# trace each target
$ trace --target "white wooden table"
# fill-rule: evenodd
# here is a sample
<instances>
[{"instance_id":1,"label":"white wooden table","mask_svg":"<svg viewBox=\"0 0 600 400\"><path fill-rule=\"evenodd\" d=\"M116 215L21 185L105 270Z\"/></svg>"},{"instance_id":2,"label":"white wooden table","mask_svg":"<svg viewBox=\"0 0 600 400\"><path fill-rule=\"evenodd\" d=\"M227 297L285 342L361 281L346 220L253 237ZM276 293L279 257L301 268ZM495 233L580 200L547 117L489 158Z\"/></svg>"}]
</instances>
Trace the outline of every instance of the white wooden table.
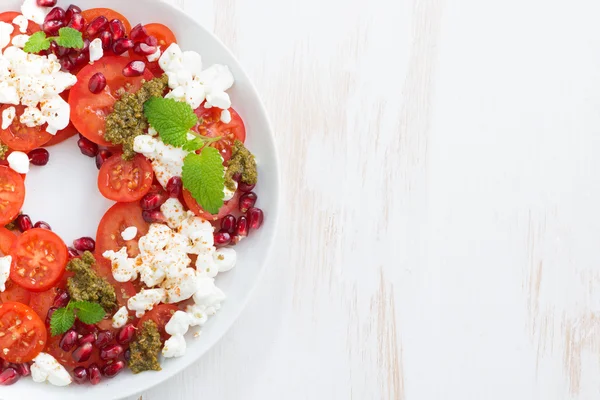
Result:
<instances>
[{"instance_id":1,"label":"white wooden table","mask_svg":"<svg viewBox=\"0 0 600 400\"><path fill-rule=\"evenodd\" d=\"M217 33L241 60L264 98L272 119L282 160L287 198L278 248L255 298L231 331L206 357L171 381L142 395L144 400L276 400L285 399L532 400L599 399L600 391L600 2L592 0L172 0Z\"/></svg>"}]
</instances>

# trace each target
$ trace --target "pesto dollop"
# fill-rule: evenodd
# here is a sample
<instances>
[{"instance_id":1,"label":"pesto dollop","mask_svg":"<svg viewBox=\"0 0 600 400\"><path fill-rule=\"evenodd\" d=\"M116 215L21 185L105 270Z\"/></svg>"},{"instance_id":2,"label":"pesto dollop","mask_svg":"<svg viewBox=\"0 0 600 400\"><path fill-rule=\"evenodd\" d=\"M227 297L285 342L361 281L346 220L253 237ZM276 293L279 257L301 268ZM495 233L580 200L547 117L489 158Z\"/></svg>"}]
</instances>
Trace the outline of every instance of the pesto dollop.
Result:
<instances>
[{"instance_id":1,"label":"pesto dollop","mask_svg":"<svg viewBox=\"0 0 600 400\"><path fill-rule=\"evenodd\" d=\"M86 301L99 304L108 312L116 308L116 295L114 287L104 278L98 276L92 268L96 261L92 253L86 251L81 258L72 259L67 265L66 269L76 274L72 277L68 278L67 285L67 289L70 296L73 301Z\"/></svg>"},{"instance_id":2,"label":"pesto dollop","mask_svg":"<svg viewBox=\"0 0 600 400\"><path fill-rule=\"evenodd\" d=\"M144 83L140 89L135 93L131 93L124 91L120 94L120 99L115 103L113 112L106 117L106 125L104 138L115 145L122 145L123 149L123 158L130 159L135 156L133 145L135 137L145 134L149 126L146 118L144 114L144 103L153 97L162 97L168 85L168 77L164 74L163 76Z\"/></svg>"},{"instance_id":3,"label":"pesto dollop","mask_svg":"<svg viewBox=\"0 0 600 400\"><path fill-rule=\"evenodd\" d=\"M9 147L5 144L2 142L0 142L0 160L4 160L9 150Z\"/></svg>"},{"instance_id":4,"label":"pesto dollop","mask_svg":"<svg viewBox=\"0 0 600 400\"><path fill-rule=\"evenodd\" d=\"M225 186L232 191L236 191L236 186L233 177L239 174L240 176L240 181L249 185L255 185L258 179L257 166L254 156L250 151L245 148L244 144L240 141L236 140L232 149L232 155L227 166L227 170L225 176Z\"/></svg>"},{"instance_id":5,"label":"pesto dollop","mask_svg":"<svg viewBox=\"0 0 600 400\"><path fill-rule=\"evenodd\" d=\"M160 371L161 367L158 358L162 345L159 332L156 323L150 320L143 322L141 329L137 331L135 340L130 344L130 353L129 366L133 373L136 374L146 371Z\"/></svg>"}]
</instances>

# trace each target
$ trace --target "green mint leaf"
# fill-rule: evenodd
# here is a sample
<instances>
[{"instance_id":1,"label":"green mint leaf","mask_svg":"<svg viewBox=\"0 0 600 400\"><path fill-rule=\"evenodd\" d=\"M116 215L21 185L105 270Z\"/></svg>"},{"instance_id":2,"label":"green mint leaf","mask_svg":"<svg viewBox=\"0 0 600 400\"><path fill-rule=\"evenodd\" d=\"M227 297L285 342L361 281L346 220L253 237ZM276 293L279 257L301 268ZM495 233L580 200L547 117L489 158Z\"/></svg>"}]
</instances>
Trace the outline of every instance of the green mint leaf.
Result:
<instances>
[{"instance_id":1,"label":"green mint leaf","mask_svg":"<svg viewBox=\"0 0 600 400\"><path fill-rule=\"evenodd\" d=\"M39 31L30 36L30 37L26 43L23 50L28 53L38 53L42 51L50 49L51 40L47 38L45 33L43 31Z\"/></svg>"},{"instance_id":2,"label":"green mint leaf","mask_svg":"<svg viewBox=\"0 0 600 400\"><path fill-rule=\"evenodd\" d=\"M144 113L150 124L159 134L163 142L176 147L180 147L184 145L188 142L187 135L190 130L198 123L198 118L190 106L186 103L174 100L157 97L153 97L144 104Z\"/></svg>"},{"instance_id":3,"label":"green mint leaf","mask_svg":"<svg viewBox=\"0 0 600 400\"><path fill-rule=\"evenodd\" d=\"M72 304L72 308L76 310L77 318L86 324L95 324L101 321L105 316L105 310L99 304L85 301L80 301Z\"/></svg>"},{"instance_id":4,"label":"green mint leaf","mask_svg":"<svg viewBox=\"0 0 600 400\"><path fill-rule=\"evenodd\" d=\"M195 137L195 138L189 141L185 144L183 146L183 150L189 151L190 152L194 152L201 149L205 146L206 142L200 137Z\"/></svg>"},{"instance_id":5,"label":"green mint leaf","mask_svg":"<svg viewBox=\"0 0 600 400\"><path fill-rule=\"evenodd\" d=\"M71 309L69 307L65 308L61 308L55 311L52 316L50 324L52 336L60 335L68 331L73 325L75 321L75 315Z\"/></svg>"},{"instance_id":6,"label":"green mint leaf","mask_svg":"<svg viewBox=\"0 0 600 400\"><path fill-rule=\"evenodd\" d=\"M57 45L67 48L80 49L84 49L84 43L82 33L72 28L68 27L64 27L59 30L59 37L53 38Z\"/></svg>"},{"instance_id":7,"label":"green mint leaf","mask_svg":"<svg viewBox=\"0 0 600 400\"><path fill-rule=\"evenodd\" d=\"M212 147L205 147L201 154L192 153L187 156L184 161L182 178L184 186L204 210L212 214L217 214L224 203L224 171L223 160L218 150Z\"/></svg>"}]
</instances>

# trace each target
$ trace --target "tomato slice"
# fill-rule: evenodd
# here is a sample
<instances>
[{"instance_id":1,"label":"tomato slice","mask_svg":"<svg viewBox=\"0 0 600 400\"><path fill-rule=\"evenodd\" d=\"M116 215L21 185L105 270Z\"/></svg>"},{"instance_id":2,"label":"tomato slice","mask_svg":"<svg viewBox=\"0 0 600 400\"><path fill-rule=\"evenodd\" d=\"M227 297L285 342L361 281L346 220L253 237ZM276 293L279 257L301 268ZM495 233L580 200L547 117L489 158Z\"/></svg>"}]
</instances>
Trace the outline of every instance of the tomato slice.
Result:
<instances>
[{"instance_id":1,"label":"tomato slice","mask_svg":"<svg viewBox=\"0 0 600 400\"><path fill-rule=\"evenodd\" d=\"M154 78L153 74L147 69L141 77L125 77L122 72L124 68L132 59L128 57L112 56L106 56L92 65L88 65L81 70L77 76L78 82L70 89L69 102L71 109L71 121L77 130L88 139L100 145L109 147L113 145L104 139L106 117L113 112L114 105L119 98L118 89L123 89L133 93L138 91L144 82ZM90 78L95 74L101 72L107 80L107 85L103 92L95 95L90 92L88 86Z\"/></svg>"},{"instance_id":2,"label":"tomato slice","mask_svg":"<svg viewBox=\"0 0 600 400\"><path fill-rule=\"evenodd\" d=\"M31 361L44 349L47 339L47 332L43 322L35 312L29 307L21 303L8 302L0 305L0 347L2 349L2 358L6 361L16 363L22 363Z\"/></svg>"},{"instance_id":3,"label":"tomato slice","mask_svg":"<svg viewBox=\"0 0 600 400\"><path fill-rule=\"evenodd\" d=\"M98 276L105 278L115 289L118 307L126 306L129 299L137 294L136 288L133 283L129 282L121 283L123 282L117 282L114 278L112 272L111 262L98 253L99 254L95 254L96 262L94 268Z\"/></svg>"},{"instance_id":4,"label":"tomato slice","mask_svg":"<svg viewBox=\"0 0 600 400\"><path fill-rule=\"evenodd\" d=\"M1 252L0 256L5 256L9 254L12 247L17 238L16 234L4 227L0 227L0 252Z\"/></svg>"},{"instance_id":5,"label":"tomato slice","mask_svg":"<svg viewBox=\"0 0 600 400\"><path fill-rule=\"evenodd\" d=\"M129 202L138 201L150 191L154 177L152 165L145 157L139 154L135 156L132 160L124 160L121 154L116 154L107 160L101 167L98 178L98 186L102 195L108 199L119 202Z\"/></svg>"},{"instance_id":6,"label":"tomato slice","mask_svg":"<svg viewBox=\"0 0 600 400\"><path fill-rule=\"evenodd\" d=\"M192 196L188 190L184 190L183 195L184 201L188 208L198 216L206 220L211 221L216 221L235 211L239 205L239 201L241 194L237 190L232 199L224 203L224 204L216 215L211 214L203 209Z\"/></svg>"},{"instance_id":7,"label":"tomato slice","mask_svg":"<svg viewBox=\"0 0 600 400\"><path fill-rule=\"evenodd\" d=\"M67 290L67 279L74 274L70 272L66 271L65 272L59 281L53 287L46 291L42 292L37 292L31 293L31 296L29 305L44 322L47 317L49 309L53 306L54 301L58 294Z\"/></svg>"},{"instance_id":8,"label":"tomato slice","mask_svg":"<svg viewBox=\"0 0 600 400\"><path fill-rule=\"evenodd\" d=\"M158 41L159 45L163 51L167 48L172 44L177 42L176 36L170 28L162 24L158 23L152 23L144 26L150 36L154 36Z\"/></svg>"},{"instance_id":9,"label":"tomato slice","mask_svg":"<svg viewBox=\"0 0 600 400\"><path fill-rule=\"evenodd\" d=\"M118 12L112 9L106 8L92 8L81 12L85 20L89 24L96 18L100 16L104 16L110 21L114 19L118 19L124 24L126 31L127 36L131 30L131 25L128 19L124 16Z\"/></svg>"},{"instance_id":10,"label":"tomato slice","mask_svg":"<svg viewBox=\"0 0 600 400\"><path fill-rule=\"evenodd\" d=\"M36 148L42 146L51 140L53 136L44 130L46 125L35 127L28 127L20 123L20 116L24 113L25 107L21 105L14 106L10 105L3 105L0 109L1 112L10 107L15 107L16 111L16 116L12 124L6 129L0 130L0 138L10 149L20 151L27 152Z\"/></svg>"},{"instance_id":11,"label":"tomato slice","mask_svg":"<svg viewBox=\"0 0 600 400\"><path fill-rule=\"evenodd\" d=\"M23 205L25 197L25 187L23 177L13 170L6 166L0 166L0 225L5 225L14 220L18 215Z\"/></svg>"},{"instance_id":12,"label":"tomato slice","mask_svg":"<svg viewBox=\"0 0 600 400\"><path fill-rule=\"evenodd\" d=\"M10 254L13 259L10 276L13 281L24 288L36 292L40 292L48 290L52 287L62 278L68 259L67 247L60 237L54 233L45 229L36 228L26 232L15 241Z\"/></svg>"},{"instance_id":13,"label":"tomato slice","mask_svg":"<svg viewBox=\"0 0 600 400\"><path fill-rule=\"evenodd\" d=\"M68 123L70 124L64 129L60 131L54 136L50 140L50 141L45 144L44 147L48 147L56 145L65 141L78 134L77 130L72 123Z\"/></svg>"},{"instance_id":14,"label":"tomato slice","mask_svg":"<svg viewBox=\"0 0 600 400\"><path fill-rule=\"evenodd\" d=\"M71 371L81 366L86 368L93 364L101 365L105 362L100 359L100 349L94 346L90 357L87 361L78 363L73 360L72 351L66 352L60 348L60 342L62 338L62 334L57 336L49 337L47 345L46 352L51 355L62 365L68 370Z\"/></svg>"},{"instance_id":15,"label":"tomato slice","mask_svg":"<svg viewBox=\"0 0 600 400\"><path fill-rule=\"evenodd\" d=\"M176 306L171 304L161 304L156 306L150 311L145 314L140 320L137 326L140 330L145 321L151 320L156 323L162 340L163 342L169 339L171 335L167 334L165 330L165 326L170 320L174 313L180 309Z\"/></svg>"},{"instance_id":16,"label":"tomato slice","mask_svg":"<svg viewBox=\"0 0 600 400\"><path fill-rule=\"evenodd\" d=\"M16 17L22 14L18 12L5 12L0 14L0 21L11 24L15 17ZM33 22L29 21L26 34L30 36L34 33L40 31L40 26ZM20 29L17 25L13 24L14 30L10 38L12 44L12 39L16 36L21 34Z\"/></svg>"},{"instance_id":17,"label":"tomato slice","mask_svg":"<svg viewBox=\"0 0 600 400\"><path fill-rule=\"evenodd\" d=\"M32 293L9 280L6 284L6 290L0 294L0 299L2 303L11 302L15 302L27 305L30 305L31 294Z\"/></svg>"},{"instance_id":18,"label":"tomato slice","mask_svg":"<svg viewBox=\"0 0 600 400\"><path fill-rule=\"evenodd\" d=\"M134 257L139 254L138 240L147 234L150 225L143 219L141 207L137 201L131 203L117 203L107 211L100 222L97 233L96 240L96 250L98 254L102 254L108 250L119 251L122 247L127 247L129 256ZM127 241L123 240L121 234L125 229L132 226L136 227L138 231L137 235L133 240Z\"/></svg>"},{"instance_id":19,"label":"tomato slice","mask_svg":"<svg viewBox=\"0 0 600 400\"><path fill-rule=\"evenodd\" d=\"M232 150L235 140L238 140L244 143L246 139L246 131L244 123L241 117L233 108L229 109L231 116L231 122L227 124L221 121L221 114L222 110L218 108L204 108L204 104L194 111L199 118L199 120L203 122L192 129L204 136L211 137L221 137L222 139L210 145L219 150L225 162L231 158Z\"/></svg>"}]
</instances>

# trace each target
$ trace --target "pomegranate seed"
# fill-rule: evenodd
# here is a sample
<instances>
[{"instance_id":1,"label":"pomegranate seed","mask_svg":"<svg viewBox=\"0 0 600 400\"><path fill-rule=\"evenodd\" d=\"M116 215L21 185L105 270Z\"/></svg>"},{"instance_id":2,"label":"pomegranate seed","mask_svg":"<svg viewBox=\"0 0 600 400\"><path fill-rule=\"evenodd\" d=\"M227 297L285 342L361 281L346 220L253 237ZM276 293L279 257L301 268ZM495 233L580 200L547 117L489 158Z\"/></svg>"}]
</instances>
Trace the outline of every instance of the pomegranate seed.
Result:
<instances>
[{"instance_id":1,"label":"pomegranate seed","mask_svg":"<svg viewBox=\"0 0 600 400\"><path fill-rule=\"evenodd\" d=\"M118 358L123 352L123 347L117 344L114 344L107 347L105 347L101 350L100 354L100 358L103 360L110 360Z\"/></svg>"},{"instance_id":2,"label":"pomegranate seed","mask_svg":"<svg viewBox=\"0 0 600 400\"><path fill-rule=\"evenodd\" d=\"M152 36L148 36L144 42L147 45L153 47L157 47L158 45L158 40L156 37Z\"/></svg>"},{"instance_id":3,"label":"pomegranate seed","mask_svg":"<svg viewBox=\"0 0 600 400\"><path fill-rule=\"evenodd\" d=\"M140 76L145 72L146 66L145 62L141 61L131 61L123 70L123 75L126 77L135 77Z\"/></svg>"},{"instance_id":4,"label":"pomegranate seed","mask_svg":"<svg viewBox=\"0 0 600 400\"><path fill-rule=\"evenodd\" d=\"M11 363L3 359L0 359L0 370L5 370L3 369L9 368L11 367Z\"/></svg>"},{"instance_id":5,"label":"pomegranate seed","mask_svg":"<svg viewBox=\"0 0 600 400\"><path fill-rule=\"evenodd\" d=\"M7 386L11 385L15 383L19 380L20 376L14 368L8 368L1 373L0 374L0 385Z\"/></svg>"},{"instance_id":6,"label":"pomegranate seed","mask_svg":"<svg viewBox=\"0 0 600 400\"><path fill-rule=\"evenodd\" d=\"M61 20L48 20L42 25L42 29L47 35L52 36L57 36L61 28L65 27L65 23Z\"/></svg>"},{"instance_id":7,"label":"pomegranate seed","mask_svg":"<svg viewBox=\"0 0 600 400\"><path fill-rule=\"evenodd\" d=\"M71 247L68 247L68 253L70 258L74 258L79 257L79 252L75 249Z\"/></svg>"},{"instance_id":8,"label":"pomegranate seed","mask_svg":"<svg viewBox=\"0 0 600 400\"><path fill-rule=\"evenodd\" d=\"M231 243L232 238L231 234L225 231L220 231L214 234L214 242L216 247L220 247L225 246Z\"/></svg>"},{"instance_id":9,"label":"pomegranate seed","mask_svg":"<svg viewBox=\"0 0 600 400\"><path fill-rule=\"evenodd\" d=\"M230 234L234 234L236 229L236 218L232 215L227 215L222 219L221 223L221 227L222 231L228 232Z\"/></svg>"},{"instance_id":10,"label":"pomegranate seed","mask_svg":"<svg viewBox=\"0 0 600 400\"><path fill-rule=\"evenodd\" d=\"M95 239L93 239L89 237L81 237L83 238L76 239L73 243L74 248L81 252L88 251L93 252L95 249L96 244L94 240Z\"/></svg>"},{"instance_id":11,"label":"pomegranate seed","mask_svg":"<svg viewBox=\"0 0 600 400\"><path fill-rule=\"evenodd\" d=\"M60 58L66 56L70 51L71 50L61 46L59 46L53 41L50 46L50 49L53 54Z\"/></svg>"},{"instance_id":12,"label":"pomegranate seed","mask_svg":"<svg viewBox=\"0 0 600 400\"><path fill-rule=\"evenodd\" d=\"M90 333L80 337L77 344L82 345L86 343L94 344L96 341L97 340L96 335L95 333Z\"/></svg>"},{"instance_id":13,"label":"pomegranate seed","mask_svg":"<svg viewBox=\"0 0 600 400\"><path fill-rule=\"evenodd\" d=\"M112 48L112 44L113 42L111 33L107 31L105 31L100 34L99 38L101 39L102 43L102 47L104 51L107 51Z\"/></svg>"},{"instance_id":14,"label":"pomegranate seed","mask_svg":"<svg viewBox=\"0 0 600 400\"><path fill-rule=\"evenodd\" d=\"M47 15L44 22L55 21L60 21L63 25L64 27L66 14L65 10L60 7L54 7Z\"/></svg>"},{"instance_id":15,"label":"pomegranate seed","mask_svg":"<svg viewBox=\"0 0 600 400\"><path fill-rule=\"evenodd\" d=\"M113 333L110 331L100 331L98 334L97 338L95 341L95 345L96 347L101 349L107 346L113 339Z\"/></svg>"},{"instance_id":16,"label":"pomegranate seed","mask_svg":"<svg viewBox=\"0 0 600 400\"><path fill-rule=\"evenodd\" d=\"M167 200L166 196L164 192L156 192L154 193L150 193L144 196L140 201L140 205L143 210L155 210L159 208Z\"/></svg>"},{"instance_id":17,"label":"pomegranate seed","mask_svg":"<svg viewBox=\"0 0 600 400\"><path fill-rule=\"evenodd\" d=\"M153 46L148 46L147 44L143 43L139 43L135 45L134 49L134 53L139 55L146 56L156 53L157 47Z\"/></svg>"},{"instance_id":18,"label":"pomegranate seed","mask_svg":"<svg viewBox=\"0 0 600 400\"><path fill-rule=\"evenodd\" d=\"M49 160L49 151L43 148L39 148L31 151L28 154L31 164L38 166L44 166L48 164Z\"/></svg>"},{"instance_id":19,"label":"pomegranate seed","mask_svg":"<svg viewBox=\"0 0 600 400\"><path fill-rule=\"evenodd\" d=\"M66 352L68 352L74 347L77 342L78 336L77 332L75 330L71 329L64 334L59 344L60 348Z\"/></svg>"},{"instance_id":20,"label":"pomegranate seed","mask_svg":"<svg viewBox=\"0 0 600 400\"><path fill-rule=\"evenodd\" d=\"M125 363L122 361L117 361L117 362L110 364L107 365L102 368L102 371L103 375L109 378L112 378L119 374L125 367Z\"/></svg>"},{"instance_id":21,"label":"pomegranate seed","mask_svg":"<svg viewBox=\"0 0 600 400\"><path fill-rule=\"evenodd\" d=\"M136 327L132 324L127 324L127 325L123 327L119 333L118 333L116 338L117 342L124 345L130 343L133 339L135 335Z\"/></svg>"},{"instance_id":22,"label":"pomegranate seed","mask_svg":"<svg viewBox=\"0 0 600 400\"><path fill-rule=\"evenodd\" d=\"M106 31L107 27L108 29L109 23L108 19L104 16L99 16L90 22L86 29L86 34L87 32L88 37L92 37L96 36L99 32ZM112 39L112 34L111 37Z\"/></svg>"},{"instance_id":23,"label":"pomegranate seed","mask_svg":"<svg viewBox=\"0 0 600 400\"><path fill-rule=\"evenodd\" d=\"M78 347L73 351L72 356L73 360L78 363L83 362L85 362L89 360L92 354L93 346L91 343L84 343L84 344Z\"/></svg>"},{"instance_id":24,"label":"pomegranate seed","mask_svg":"<svg viewBox=\"0 0 600 400\"><path fill-rule=\"evenodd\" d=\"M81 137L78 142L78 145L80 149L81 153L89 157L96 157L99 151L98 145L83 137Z\"/></svg>"},{"instance_id":25,"label":"pomegranate seed","mask_svg":"<svg viewBox=\"0 0 600 400\"><path fill-rule=\"evenodd\" d=\"M131 31L129 37L136 42L141 42L145 40L149 35L146 29L142 24L137 24Z\"/></svg>"},{"instance_id":26,"label":"pomegranate seed","mask_svg":"<svg viewBox=\"0 0 600 400\"><path fill-rule=\"evenodd\" d=\"M112 47L113 51L116 55L121 55L126 52L132 49L135 45L133 41L129 39L125 38L122 38L115 41Z\"/></svg>"},{"instance_id":27,"label":"pomegranate seed","mask_svg":"<svg viewBox=\"0 0 600 400\"><path fill-rule=\"evenodd\" d=\"M73 63L69 58L65 57L59 60L60 66L61 64L62 69L68 72L72 71L75 67Z\"/></svg>"},{"instance_id":28,"label":"pomegranate seed","mask_svg":"<svg viewBox=\"0 0 600 400\"><path fill-rule=\"evenodd\" d=\"M70 297L68 292L64 291L60 293L54 298L52 306L57 308L61 308L66 307L70 300Z\"/></svg>"},{"instance_id":29,"label":"pomegranate seed","mask_svg":"<svg viewBox=\"0 0 600 400\"><path fill-rule=\"evenodd\" d=\"M158 223L165 222L165 218L163 214L158 210L146 210L142 212L142 216L145 221L149 223Z\"/></svg>"},{"instance_id":30,"label":"pomegranate seed","mask_svg":"<svg viewBox=\"0 0 600 400\"><path fill-rule=\"evenodd\" d=\"M102 92L105 88L107 84L107 82L106 78L103 73L99 72L98 72L91 77L89 81L88 87L91 93L96 94L98 94Z\"/></svg>"},{"instance_id":31,"label":"pomegranate seed","mask_svg":"<svg viewBox=\"0 0 600 400\"><path fill-rule=\"evenodd\" d=\"M85 20L82 14L80 13L72 13L72 15L68 23L68 27L70 27L78 31L82 32L84 28L85 24Z\"/></svg>"},{"instance_id":32,"label":"pomegranate seed","mask_svg":"<svg viewBox=\"0 0 600 400\"><path fill-rule=\"evenodd\" d=\"M243 182L239 182L238 189L243 192L251 192L256 186L256 184L252 185L249 185Z\"/></svg>"},{"instance_id":33,"label":"pomegranate seed","mask_svg":"<svg viewBox=\"0 0 600 400\"><path fill-rule=\"evenodd\" d=\"M93 365L90 365L87 372L89 377L89 380L92 385L96 385L100 383L101 379L101 373L99 367L95 364L91 364Z\"/></svg>"},{"instance_id":34,"label":"pomegranate seed","mask_svg":"<svg viewBox=\"0 0 600 400\"><path fill-rule=\"evenodd\" d=\"M34 228L44 229L52 231L50 230L52 230L50 225L47 223L43 221L38 221L34 226Z\"/></svg>"},{"instance_id":35,"label":"pomegranate seed","mask_svg":"<svg viewBox=\"0 0 600 400\"><path fill-rule=\"evenodd\" d=\"M244 193L240 198L239 209L242 213L246 213L249 209L254 207L257 201L257 195L253 192L247 192L249 193Z\"/></svg>"},{"instance_id":36,"label":"pomegranate seed","mask_svg":"<svg viewBox=\"0 0 600 400\"><path fill-rule=\"evenodd\" d=\"M79 320L76 320L75 325L75 329L81 334L82 334L86 335L90 333L94 333L98 331L98 329L96 325L86 324Z\"/></svg>"},{"instance_id":37,"label":"pomegranate seed","mask_svg":"<svg viewBox=\"0 0 600 400\"><path fill-rule=\"evenodd\" d=\"M90 59L89 58L89 53L81 52L82 53L71 54L70 53L69 58L75 67L82 67L88 64Z\"/></svg>"},{"instance_id":38,"label":"pomegranate seed","mask_svg":"<svg viewBox=\"0 0 600 400\"><path fill-rule=\"evenodd\" d=\"M89 53L89 48L91 43L89 39L85 38L87 39L84 39L84 47L81 49L73 49L77 51L76 52L80 53L82 52Z\"/></svg>"},{"instance_id":39,"label":"pomegranate seed","mask_svg":"<svg viewBox=\"0 0 600 400\"><path fill-rule=\"evenodd\" d=\"M33 228L33 224L30 217L29 216L25 214L20 214L15 221L19 230L22 232L24 232Z\"/></svg>"},{"instance_id":40,"label":"pomegranate seed","mask_svg":"<svg viewBox=\"0 0 600 400\"><path fill-rule=\"evenodd\" d=\"M45 322L46 325L49 326L50 326L50 323L52 316L54 313L58 308L54 307L51 307L48 311L47 316Z\"/></svg>"},{"instance_id":41,"label":"pomegranate seed","mask_svg":"<svg viewBox=\"0 0 600 400\"><path fill-rule=\"evenodd\" d=\"M249 225L252 230L256 230L260 228L262 226L264 218L264 214L262 210L258 208L254 207L249 209L247 214L249 222Z\"/></svg>"},{"instance_id":42,"label":"pomegranate seed","mask_svg":"<svg viewBox=\"0 0 600 400\"><path fill-rule=\"evenodd\" d=\"M168 181L166 189L169 194L170 199L171 198L178 198L182 195L183 185L181 177L176 176L174 177L173 177Z\"/></svg>"},{"instance_id":43,"label":"pomegranate seed","mask_svg":"<svg viewBox=\"0 0 600 400\"><path fill-rule=\"evenodd\" d=\"M132 350L128 349L124 352L124 359L127 361L129 361L131 357L131 351Z\"/></svg>"},{"instance_id":44,"label":"pomegranate seed","mask_svg":"<svg viewBox=\"0 0 600 400\"><path fill-rule=\"evenodd\" d=\"M29 364L25 363L21 363L23 364L12 364L11 367L15 369L20 376L25 377L30 376L31 372Z\"/></svg>"},{"instance_id":45,"label":"pomegranate seed","mask_svg":"<svg viewBox=\"0 0 600 400\"><path fill-rule=\"evenodd\" d=\"M235 234L239 237L244 237L248 236L249 231L249 227L248 220L245 216L242 216L238 218Z\"/></svg>"},{"instance_id":46,"label":"pomegranate seed","mask_svg":"<svg viewBox=\"0 0 600 400\"><path fill-rule=\"evenodd\" d=\"M112 152L106 149L101 149L96 157L96 165L99 170L105 162L113 155Z\"/></svg>"},{"instance_id":47,"label":"pomegranate seed","mask_svg":"<svg viewBox=\"0 0 600 400\"><path fill-rule=\"evenodd\" d=\"M37 0L37 5L41 7L52 7L56 6L57 2L57 0Z\"/></svg>"},{"instance_id":48,"label":"pomegranate seed","mask_svg":"<svg viewBox=\"0 0 600 400\"><path fill-rule=\"evenodd\" d=\"M65 15L65 19L66 21L70 21L72 18L74 14L82 14L82 12L81 8L73 4L71 4L67 9Z\"/></svg>"},{"instance_id":49,"label":"pomegranate seed","mask_svg":"<svg viewBox=\"0 0 600 400\"><path fill-rule=\"evenodd\" d=\"M117 19L112 19L109 23L110 30L112 34L112 37L115 41L124 37L125 35L125 28L124 23Z\"/></svg>"},{"instance_id":50,"label":"pomegranate seed","mask_svg":"<svg viewBox=\"0 0 600 400\"><path fill-rule=\"evenodd\" d=\"M88 373L85 367L78 367L74 369L73 373L74 381L79 384L85 384L88 379Z\"/></svg>"}]
</instances>

